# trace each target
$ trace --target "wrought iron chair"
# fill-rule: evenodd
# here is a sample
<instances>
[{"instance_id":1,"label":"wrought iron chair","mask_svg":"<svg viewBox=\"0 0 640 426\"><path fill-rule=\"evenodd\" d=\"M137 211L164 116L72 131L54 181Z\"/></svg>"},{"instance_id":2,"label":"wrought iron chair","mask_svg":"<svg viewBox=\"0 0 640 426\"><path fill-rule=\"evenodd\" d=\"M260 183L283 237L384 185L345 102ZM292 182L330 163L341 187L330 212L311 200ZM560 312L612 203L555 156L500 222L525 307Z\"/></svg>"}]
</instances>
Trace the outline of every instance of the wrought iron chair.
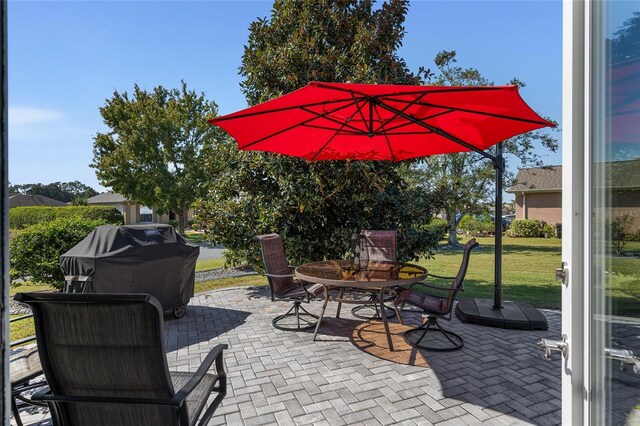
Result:
<instances>
[{"instance_id":1,"label":"wrought iron chair","mask_svg":"<svg viewBox=\"0 0 640 426\"><path fill-rule=\"evenodd\" d=\"M10 360L11 408L17 426L23 426L18 409L31 405L46 407L45 403L34 401L24 394L48 385L42 376L43 372L39 359L37 345L33 345L21 347L11 353ZM18 347L36 340L36 335L17 340L10 343L10 348ZM11 323L28 319L33 317L32 313L10 319Z\"/></svg>"},{"instance_id":2,"label":"wrought iron chair","mask_svg":"<svg viewBox=\"0 0 640 426\"><path fill-rule=\"evenodd\" d=\"M435 351L448 351L460 349L464 344L463 339L458 335L448 330L443 329L438 322L438 318L445 318L451 320L452 311L455 299L459 291L464 291L463 284L468 267L471 251L480 245L473 238L466 243L461 264L456 277L446 277L430 274L428 276L443 279L452 280L451 287L436 286L423 283L417 283L401 292L395 301L396 307L400 304L409 304L422 309L426 318L422 325L405 332L405 336L413 346L423 349ZM417 290L437 290L441 295L434 295ZM429 340L423 344L423 340L429 336ZM413 340L414 335L420 335L417 339ZM401 324L403 319L399 318Z\"/></svg>"},{"instance_id":3,"label":"wrought iron chair","mask_svg":"<svg viewBox=\"0 0 640 426\"><path fill-rule=\"evenodd\" d=\"M49 387L36 393L32 399L48 403L54 425L94 425L107 424L130 425L194 425L201 416L199 424L206 424L226 394L226 375L224 370L223 351L228 346L220 343L211 350L195 373L169 371L165 351L163 316L162 308L157 299L147 294L77 294L55 293L18 293L14 299L32 306L40 361ZM215 360L215 374L208 373ZM205 406L215 392L216 394L205 411Z\"/></svg>"},{"instance_id":4,"label":"wrought iron chair","mask_svg":"<svg viewBox=\"0 0 640 426\"><path fill-rule=\"evenodd\" d=\"M359 262L378 261L396 261L396 230L363 230L358 234L354 235L352 239L352 245ZM381 319L379 304L366 304L355 306L351 311L354 316L363 319ZM387 307L386 318L391 318L396 315L394 309ZM378 295L372 293L369 301L374 302L378 300ZM362 313L362 311L373 311L370 313Z\"/></svg>"},{"instance_id":5,"label":"wrought iron chair","mask_svg":"<svg viewBox=\"0 0 640 426\"><path fill-rule=\"evenodd\" d=\"M323 292L323 287L318 284L311 284L302 282L296 279L293 273L294 267L289 265L285 258L283 242L281 237L275 233L256 236L261 243L263 260L265 268L264 274L267 278L270 289L272 301L290 301L294 303L287 312L274 318L271 322L275 328L288 331L300 331L314 328L317 322L310 319L318 319L317 315L312 314L302 307L301 303L309 303L311 299ZM293 325L285 323L291 317L296 320Z\"/></svg>"}]
</instances>

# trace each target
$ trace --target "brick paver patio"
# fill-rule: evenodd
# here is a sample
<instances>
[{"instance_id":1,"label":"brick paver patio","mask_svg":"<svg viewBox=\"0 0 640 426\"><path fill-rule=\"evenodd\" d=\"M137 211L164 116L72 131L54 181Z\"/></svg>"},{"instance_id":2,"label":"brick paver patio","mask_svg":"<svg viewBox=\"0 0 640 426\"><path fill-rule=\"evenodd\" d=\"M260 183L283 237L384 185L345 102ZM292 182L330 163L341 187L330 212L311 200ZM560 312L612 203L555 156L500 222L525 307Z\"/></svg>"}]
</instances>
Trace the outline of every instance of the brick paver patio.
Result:
<instances>
[{"instance_id":1,"label":"brick paver patio","mask_svg":"<svg viewBox=\"0 0 640 426\"><path fill-rule=\"evenodd\" d=\"M320 330L319 341L313 342L311 332L287 332L273 329L271 319L288 308L287 303L271 303L266 287L247 287L213 291L193 297L186 318L166 320L166 340L170 369L195 371L210 347L217 343L228 343L229 349L224 353L229 380L229 393L209 424L284 425L295 424L334 425L354 424L377 425L398 424L481 425L533 424L550 425L560 423L560 359L557 355L553 361L545 361L536 343L541 337L560 336L560 312L544 310L549 322L548 332L530 332L497 329L461 323L454 317L452 323L441 322L464 338L465 346L460 351L445 353L424 353L428 367L397 364L377 357L357 348L345 330L363 324L354 320L348 309L343 309L344 320L329 319ZM46 411L35 409L22 415L25 424L50 424ZM407 323L416 324L421 320L418 314L404 314ZM312 312L319 312L322 303L315 301L309 306ZM327 307L327 315L335 315L336 305Z\"/></svg>"}]
</instances>

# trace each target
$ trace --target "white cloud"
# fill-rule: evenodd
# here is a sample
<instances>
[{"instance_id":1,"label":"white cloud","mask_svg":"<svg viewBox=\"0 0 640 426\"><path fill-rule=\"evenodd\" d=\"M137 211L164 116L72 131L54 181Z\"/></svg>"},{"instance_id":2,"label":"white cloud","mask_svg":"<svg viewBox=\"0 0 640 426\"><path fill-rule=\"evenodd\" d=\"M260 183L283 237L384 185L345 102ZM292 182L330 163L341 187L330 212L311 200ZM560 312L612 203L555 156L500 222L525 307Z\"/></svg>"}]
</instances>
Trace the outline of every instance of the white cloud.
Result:
<instances>
[{"instance_id":1,"label":"white cloud","mask_svg":"<svg viewBox=\"0 0 640 426\"><path fill-rule=\"evenodd\" d=\"M36 124L51 123L60 120L63 116L60 112L41 108L16 106L9 106L8 117L9 115L9 126L32 125Z\"/></svg>"}]
</instances>

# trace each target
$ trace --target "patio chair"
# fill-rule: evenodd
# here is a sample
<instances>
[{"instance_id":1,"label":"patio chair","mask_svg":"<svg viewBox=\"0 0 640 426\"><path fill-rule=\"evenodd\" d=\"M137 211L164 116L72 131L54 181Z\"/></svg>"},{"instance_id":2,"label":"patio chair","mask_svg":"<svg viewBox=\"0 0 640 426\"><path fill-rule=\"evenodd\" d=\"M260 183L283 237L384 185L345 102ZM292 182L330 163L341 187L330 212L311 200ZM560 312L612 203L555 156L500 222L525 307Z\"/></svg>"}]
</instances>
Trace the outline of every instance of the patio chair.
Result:
<instances>
[{"instance_id":1,"label":"patio chair","mask_svg":"<svg viewBox=\"0 0 640 426\"><path fill-rule=\"evenodd\" d=\"M23 426L18 409L28 406L39 406L46 407L46 403L33 401L27 394L47 385L46 381L41 377L43 373L38 354L37 346L34 344L21 346L36 340L35 334L9 343L12 350L10 357L11 408L17 426ZM32 313L9 319L11 323L28 319L33 317ZM17 350L12 349L19 346Z\"/></svg>"},{"instance_id":2,"label":"patio chair","mask_svg":"<svg viewBox=\"0 0 640 426\"><path fill-rule=\"evenodd\" d=\"M311 299L323 292L322 285L302 282L296 279L293 273L294 266L290 266L285 258L283 242L281 237L277 233L261 235L256 237L261 243L263 260L265 268L264 274L267 278L270 289L272 301L289 301L294 303L287 312L276 317L272 321L273 326L278 329L288 331L300 331L315 328L317 321L317 315L312 314L302 307L301 303L309 303ZM293 325L286 324L288 318L292 317L296 320Z\"/></svg>"},{"instance_id":3,"label":"patio chair","mask_svg":"<svg viewBox=\"0 0 640 426\"><path fill-rule=\"evenodd\" d=\"M471 251L480 245L473 238L466 243L461 264L456 277L446 277L430 274L428 276L452 281L450 287L435 286L424 283L417 283L401 292L395 301L396 307L400 304L409 304L422 309L426 318L422 325L407 331L404 334L412 345L421 349L436 351L448 351L460 349L464 344L463 339L458 335L448 330L443 329L438 322L438 318L445 318L450 321L455 299L459 291L464 291L463 284L467 270ZM435 290L441 294L433 295L423 291ZM410 337L420 334L415 341ZM399 318L401 324L403 319Z\"/></svg>"},{"instance_id":4,"label":"patio chair","mask_svg":"<svg viewBox=\"0 0 640 426\"><path fill-rule=\"evenodd\" d=\"M206 424L226 394L226 377L223 360L223 350L228 347L222 344L216 345L207 355L195 373L169 372L165 350L163 314L159 301L149 294L77 294L55 293L19 293L14 298L31 306L34 316L39 356L49 388L35 394L32 399L47 402L54 425L194 425L201 416L200 424ZM201 417L207 402L213 392L217 394ZM215 360L216 374L208 373Z\"/></svg>"},{"instance_id":5,"label":"patio chair","mask_svg":"<svg viewBox=\"0 0 640 426\"><path fill-rule=\"evenodd\" d=\"M354 235L353 241L357 242L358 247L355 247L360 262L379 261L388 261L395 262L397 258L396 253L396 230L363 230L358 234ZM356 305L351 312L355 317L363 319L381 319L379 304L372 304ZM391 318L396 315L394 309L387 307L386 318ZM374 302L378 301L378 295L372 292L369 301ZM362 314L363 311L374 311L370 314Z\"/></svg>"}]
</instances>

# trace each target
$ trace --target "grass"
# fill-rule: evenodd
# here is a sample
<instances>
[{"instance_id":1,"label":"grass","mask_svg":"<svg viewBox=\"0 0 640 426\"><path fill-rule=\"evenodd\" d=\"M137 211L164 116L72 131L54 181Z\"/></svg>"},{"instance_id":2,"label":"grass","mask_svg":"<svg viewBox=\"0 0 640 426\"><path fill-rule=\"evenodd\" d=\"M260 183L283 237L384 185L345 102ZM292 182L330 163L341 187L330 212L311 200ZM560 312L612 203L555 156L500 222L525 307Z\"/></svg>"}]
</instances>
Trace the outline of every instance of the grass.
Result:
<instances>
[{"instance_id":1,"label":"grass","mask_svg":"<svg viewBox=\"0 0 640 426\"><path fill-rule=\"evenodd\" d=\"M258 275L250 275L246 276L213 280L196 283L195 290L196 293L200 293L222 288L238 287L245 286L257 286L266 285L267 281L265 277Z\"/></svg>"},{"instance_id":2,"label":"grass","mask_svg":"<svg viewBox=\"0 0 640 426\"><path fill-rule=\"evenodd\" d=\"M555 269L561 266L561 239L519 238L503 238L502 286L503 300L516 300L530 303L537 307L559 309L561 305L561 284L555 281ZM604 262L607 297L610 313L614 315L638 315L638 307L640 303L640 259L636 258L610 256ZM469 267L465 281L465 292L461 294L461 298L493 298L494 284L494 237L480 237L476 240L482 245L472 252ZM424 260L418 263L427 268L429 272L439 275L456 275L462 257L462 251L439 250L433 259ZM433 280L435 284L447 284ZM461 242L467 242L464 237Z\"/></svg>"},{"instance_id":3,"label":"grass","mask_svg":"<svg viewBox=\"0 0 640 426\"><path fill-rule=\"evenodd\" d=\"M195 244L204 243L204 233L202 232L198 232L191 230L185 230L185 235L182 237L189 242Z\"/></svg>"},{"instance_id":4,"label":"grass","mask_svg":"<svg viewBox=\"0 0 640 426\"><path fill-rule=\"evenodd\" d=\"M555 269L561 265L561 239L511 238L504 237L503 242L502 292L504 300L515 300L528 302L538 307L560 309L561 301L561 286L555 280ZM481 244L472 253L465 281L465 291L461 294L461 298L493 298L494 290L494 237L477 237L477 241ZM424 260L418 263L427 268L429 272L439 275L452 276L457 273L462 257L462 250L438 250L433 259ZM433 280L433 284L446 285L450 284ZM467 238L462 237L461 242L466 242Z\"/></svg>"},{"instance_id":5,"label":"grass","mask_svg":"<svg viewBox=\"0 0 640 426\"><path fill-rule=\"evenodd\" d=\"M33 318L25 318L25 319L17 321L10 323L10 341L15 341L26 337L35 335L35 330L34 325ZM17 318L23 315L10 315L10 319Z\"/></svg>"},{"instance_id":6,"label":"grass","mask_svg":"<svg viewBox=\"0 0 640 426\"><path fill-rule=\"evenodd\" d=\"M223 267L225 262L224 257L219 259L208 259L198 260L196 264L196 272L199 272L208 270L217 269Z\"/></svg>"}]
</instances>

